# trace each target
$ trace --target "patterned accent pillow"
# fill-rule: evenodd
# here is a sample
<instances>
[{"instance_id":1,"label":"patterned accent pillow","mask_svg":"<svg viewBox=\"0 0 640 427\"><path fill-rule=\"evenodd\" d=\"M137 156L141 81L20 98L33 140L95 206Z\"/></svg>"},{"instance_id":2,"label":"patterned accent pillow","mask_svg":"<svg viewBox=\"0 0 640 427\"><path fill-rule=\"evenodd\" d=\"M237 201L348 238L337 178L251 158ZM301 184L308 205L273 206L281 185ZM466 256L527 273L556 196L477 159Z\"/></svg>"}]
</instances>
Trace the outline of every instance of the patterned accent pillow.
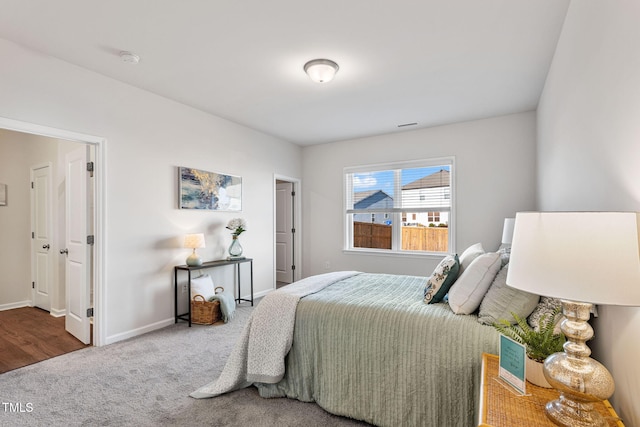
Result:
<instances>
[{"instance_id":1,"label":"patterned accent pillow","mask_svg":"<svg viewBox=\"0 0 640 427\"><path fill-rule=\"evenodd\" d=\"M425 287L424 296L424 303L429 304L441 302L456 279L458 274L459 265L458 255L448 255L438 265L428 279Z\"/></svg>"},{"instance_id":2,"label":"patterned accent pillow","mask_svg":"<svg viewBox=\"0 0 640 427\"><path fill-rule=\"evenodd\" d=\"M527 319L529 325L537 331L540 327L540 322L543 316L546 316L546 320L550 318L558 307L561 307L560 299L542 296L537 306L529 316ZM559 314L554 330L554 333L560 333L559 325L564 316Z\"/></svg>"},{"instance_id":3,"label":"patterned accent pillow","mask_svg":"<svg viewBox=\"0 0 640 427\"><path fill-rule=\"evenodd\" d=\"M508 264L510 260L510 256L511 246L510 244L501 244L497 252L500 254L502 266L503 267Z\"/></svg>"}]
</instances>

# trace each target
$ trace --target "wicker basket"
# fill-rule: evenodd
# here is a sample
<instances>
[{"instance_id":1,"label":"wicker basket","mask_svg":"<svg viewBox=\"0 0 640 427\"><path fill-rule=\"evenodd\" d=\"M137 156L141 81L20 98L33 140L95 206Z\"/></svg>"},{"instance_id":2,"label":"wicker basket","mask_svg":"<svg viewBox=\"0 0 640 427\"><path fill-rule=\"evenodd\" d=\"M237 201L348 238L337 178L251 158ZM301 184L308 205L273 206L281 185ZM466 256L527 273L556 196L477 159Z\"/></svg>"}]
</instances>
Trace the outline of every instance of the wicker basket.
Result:
<instances>
[{"instance_id":1,"label":"wicker basket","mask_svg":"<svg viewBox=\"0 0 640 427\"><path fill-rule=\"evenodd\" d=\"M220 304L218 300L210 302L205 300L204 296L199 294L194 296L191 302L191 320L192 324L209 325L213 324L221 319ZM216 287L214 292L218 293L219 288L221 292L225 290L221 287Z\"/></svg>"}]
</instances>

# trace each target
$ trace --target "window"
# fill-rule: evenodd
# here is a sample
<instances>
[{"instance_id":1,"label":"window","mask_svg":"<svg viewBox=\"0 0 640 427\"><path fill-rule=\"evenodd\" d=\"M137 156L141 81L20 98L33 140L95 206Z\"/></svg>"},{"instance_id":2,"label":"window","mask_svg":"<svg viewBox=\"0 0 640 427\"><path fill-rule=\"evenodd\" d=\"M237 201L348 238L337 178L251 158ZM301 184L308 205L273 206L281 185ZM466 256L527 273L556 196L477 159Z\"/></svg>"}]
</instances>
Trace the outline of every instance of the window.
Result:
<instances>
[{"instance_id":1,"label":"window","mask_svg":"<svg viewBox=\"0 0 640 427\"><path fill-rule=\"evenodd\" d=\"M345 246L345 250L403 253L447 253L455 251L452 246L454 193L453 186L454 158L435 159L378 165L344 168L345 192Z\"/></svg>"}]
</instances>

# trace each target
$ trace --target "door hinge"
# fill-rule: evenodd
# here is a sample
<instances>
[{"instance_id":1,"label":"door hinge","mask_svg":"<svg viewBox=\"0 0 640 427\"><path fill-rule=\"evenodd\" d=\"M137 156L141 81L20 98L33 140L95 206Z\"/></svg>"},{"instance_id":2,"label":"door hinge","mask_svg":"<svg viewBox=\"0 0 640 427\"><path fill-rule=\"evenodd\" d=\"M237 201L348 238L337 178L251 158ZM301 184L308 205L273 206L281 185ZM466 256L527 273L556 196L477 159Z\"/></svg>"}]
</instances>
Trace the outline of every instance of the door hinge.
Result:
<instances>
[{"instance_id":1,"label":"door hinge","mask_svg":"<svg viewBox=\"0 0 640 427\"><path fill-rule=\"evenodd\" d=\"M291 194L292 198L293 197L296 195L295 191L292 191Z\"/></svg>"},{"instance_id":2,"label":"door hinge","mask_svg":"<svg viewBox=\"0 0 640 427\"><path fill-rule=\"evenodd\" d=\"M32 282L32 289L35 289L35 282Z\"/></svg>"},{"instance_id":3,"label":"door hinge","mask_svg":"<svg viewBox=\"0 0 640 427\"><path fill-rule=\"evenodd\" d=\"M31 234L33 240L35 237L35 233L33 232Z\"/></svg>"},{"instance_id":4,"label":"door hinge","mask_svg":"<svg viewBox=\"0 0 640 427\"><path fill-rule=\"evenodd\" d=\"M92 308L88 308L87 311L87 317L93 317L94 315L94 309Z\"/></svg>"},{"instance_id":5,"label":"door hinge","mask_svg":"<svg viewBox=\"0 0 640 427\"><path fill-rule=\"evenodd\" d=\"M92 245L93 245L95 240L94 235L88 235L87 238L87 244Z\"/></svg>"},{"instance_id":6,"label":"door hinge","mask_svg":"<svg viewBox=\"0 0 640 427\"><path fill-rule=\"evenodd\" d=\"M292 265L291 268L293 270L297 269L296 268L295 265Z\"/></svg>"},{"instance_id":7,"label":"door hinge","mask_svg":"<svg viewBox=\"0 0 640 427\"><path fill-rule=\"evenodd\" d=\"M87 170L90 174L90 177L93 177L94 167L94 162L87 162Z\"/></svg>"},{"instance_id":8,"label":"door hinge","mask_svg":"<svg viewBox=\"0 0 640 427\"><path fill-rule=\"evenodd\" d=\"M296 232L295 228L292 228L291 231L291 233L295 233Z\"/></svg>"},{"instance_id":9,"label":"door hinge","mask_svg":"<svg viewBox=\"0 0 640 427\"><path fill-rule=\"evenodd\" d=\"M34 186L34 182L31 182L31 187L33 190Z\"/></svg>"}]
</instances>

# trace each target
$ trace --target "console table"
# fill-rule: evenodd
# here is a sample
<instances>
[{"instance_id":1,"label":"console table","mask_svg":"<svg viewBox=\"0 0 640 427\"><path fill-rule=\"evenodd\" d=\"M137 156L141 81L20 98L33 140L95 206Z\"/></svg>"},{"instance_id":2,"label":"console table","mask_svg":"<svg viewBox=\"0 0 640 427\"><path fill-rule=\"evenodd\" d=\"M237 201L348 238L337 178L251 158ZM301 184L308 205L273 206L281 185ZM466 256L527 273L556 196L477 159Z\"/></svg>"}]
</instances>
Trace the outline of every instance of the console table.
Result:
<instances>
[{"instance_id":1,"label":"console table","mask_svg":"<svg viewBox=\"0 0 640 427\"><path fill-rule=\"evenodd\" d=\"M192 271L215 268L227 265L235 265L236 271L236 279L235 283L237 290L237 298L234 299L238 303L243 301L250 302L253 307L253 259L249 258L241 258L237 259L229 259L205 262L201 265L197 266L180 265L174 267L174 305L175 323L178 323L178 320L187 320L191 328L191 305L190 301L191 295L191 285ZM188 286L187 292L189 300L188 309L188 313L178 314L178 271L186 271L188 275L187 287ZM241 270L240 268L242 263L249 263L250 267L250 299L245 299L241 297Z\"/></svg>"}]
</instances>

